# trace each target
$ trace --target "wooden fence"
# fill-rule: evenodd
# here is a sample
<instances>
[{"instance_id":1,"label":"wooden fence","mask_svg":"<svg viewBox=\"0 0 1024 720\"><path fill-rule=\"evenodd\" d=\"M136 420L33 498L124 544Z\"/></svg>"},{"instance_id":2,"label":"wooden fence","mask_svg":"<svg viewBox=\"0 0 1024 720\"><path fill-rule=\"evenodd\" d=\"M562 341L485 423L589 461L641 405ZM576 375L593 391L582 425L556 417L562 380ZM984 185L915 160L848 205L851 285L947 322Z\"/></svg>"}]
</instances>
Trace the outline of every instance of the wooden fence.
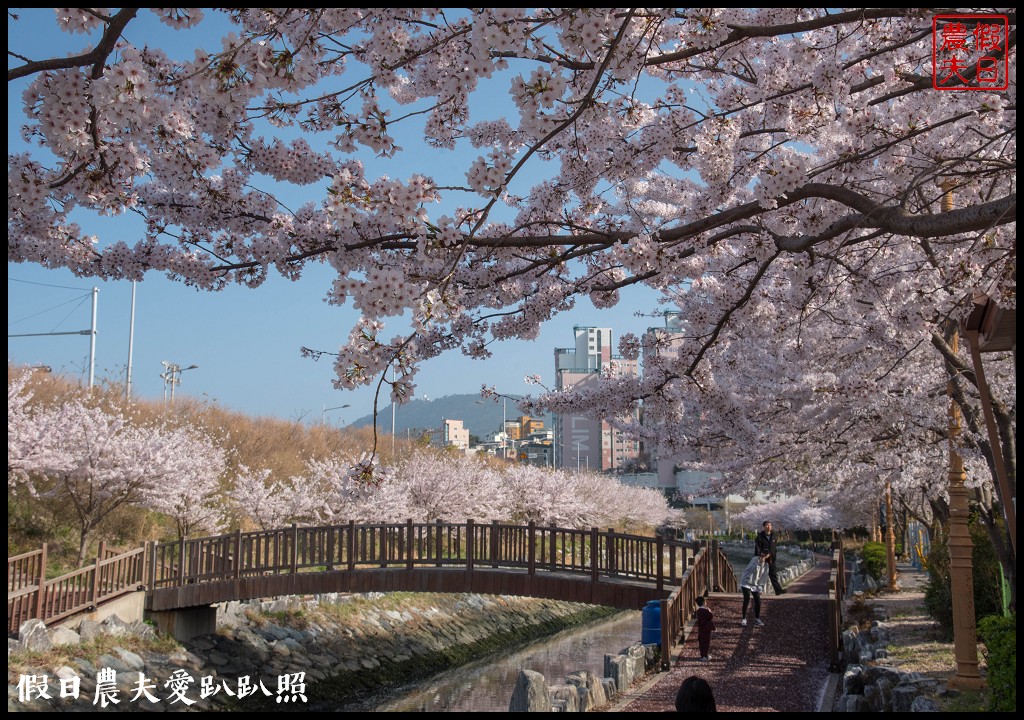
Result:
<instances>
[{"instance_id":1,"label":"wooden fence","mask_svg":"<svg viewBox=\"0 0 1024 720\"><path fill-rule=\"evenodd\" d=\"M696 597L713 591L718 592L735 593L738 589L738 583L727 556L719 549L717 541L706 542L693 558L692 563L683 575L679 584L666 599L660 600L661 636L661 670L666 671L671 670L671 650L679 639L685 627L696 610Z\"/></svg>"},{"instance_id":2,"label":"wooden fence","mask_svg":"<svg viewBox=\"0 0 1024 720\"><path fill-rule=\"evenodd\" d=\"M147 554L145 546L127 552L119 553L108 550L102 542L93 564L52 579L45 578L47 550L46 544L39 550L8 558L8 633L16 633L25 620L36 618L48 623L94 608L101 603L130 592L141 590L146 576L145 565Z\"/></svg>"},{"instance_id":3,"label":"wooden fence","mask_svg":"<svg viewBox=\"0 0 1024 720\"><path fill-rule=\"evenodd\" d=\"M843 630L843 604L846 593L846 576L844 554L842 540L833 542L828 585L828 628L828 637L830 672L840 672L844 666L842 634Z\"/></svg>"}]
</instances>

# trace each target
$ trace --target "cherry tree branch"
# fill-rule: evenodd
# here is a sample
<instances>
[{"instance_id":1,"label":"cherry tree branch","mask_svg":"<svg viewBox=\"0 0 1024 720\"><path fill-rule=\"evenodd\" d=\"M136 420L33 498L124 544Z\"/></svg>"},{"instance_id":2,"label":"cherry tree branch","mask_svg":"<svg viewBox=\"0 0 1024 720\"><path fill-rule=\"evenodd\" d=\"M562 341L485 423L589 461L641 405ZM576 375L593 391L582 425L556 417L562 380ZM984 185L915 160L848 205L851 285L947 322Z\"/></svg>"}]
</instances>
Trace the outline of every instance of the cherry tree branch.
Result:
<instances>
[{"instance_id":1,"label":"cherry tree branch","mask_svg":"<svg viewBox=\"0 0 1024 720\"><path fill-rule=\"evenodd\" d=\"M106 60L114 48L127 24L136 17L140 8L123 8L110 18L99 42L92 51L65 58L54 58L38 61L31 61L8 70L8 80L11 81L34 74L51 70L64 69L86 66L93 66L93 78L100 77Z\"/></svg>"}]
</instances>

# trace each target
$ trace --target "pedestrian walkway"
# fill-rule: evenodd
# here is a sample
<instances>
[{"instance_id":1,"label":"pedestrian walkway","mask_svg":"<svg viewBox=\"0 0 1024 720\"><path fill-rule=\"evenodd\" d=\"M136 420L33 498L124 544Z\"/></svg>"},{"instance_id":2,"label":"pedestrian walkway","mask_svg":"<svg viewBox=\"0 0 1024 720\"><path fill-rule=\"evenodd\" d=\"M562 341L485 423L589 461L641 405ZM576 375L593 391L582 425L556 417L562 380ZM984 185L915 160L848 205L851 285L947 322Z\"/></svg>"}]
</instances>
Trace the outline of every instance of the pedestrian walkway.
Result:
<instances>
[{"instance_id":1,"label":"pedestrian walkway","mask_svg":"<svg viewBox=\"0 0 1024 720\"><path fill-rule=\"evenodd\" d=\"M682 681L691 675L701 676L712 685L718 711L733 712L776 711L783 712L817 712L827 692L834 688L834 676L828 672L828 645L826 635L827 585L830 559L822 556L813 568L788 586L783 596L763 595L761 617L765 626L740 626L741 594L712 593L707 604L713 611L717 628L712 637L710 661L699 661L696 633L691 632L679 649L671 671L659 674L624 697L609 709L613 711L636 712L674 711L675 694Z\"/></svg>"}]
</instances>

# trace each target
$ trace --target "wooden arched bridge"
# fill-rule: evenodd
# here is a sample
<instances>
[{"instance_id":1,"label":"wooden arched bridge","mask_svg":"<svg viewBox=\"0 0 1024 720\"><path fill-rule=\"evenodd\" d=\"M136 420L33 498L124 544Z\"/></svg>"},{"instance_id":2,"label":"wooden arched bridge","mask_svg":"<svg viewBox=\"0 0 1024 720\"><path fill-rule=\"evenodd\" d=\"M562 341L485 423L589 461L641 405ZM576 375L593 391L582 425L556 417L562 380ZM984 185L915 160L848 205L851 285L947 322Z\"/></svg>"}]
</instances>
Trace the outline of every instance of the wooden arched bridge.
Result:
<instances>
[{"instance_id":1,"label":"wooden arched bridge","mask_svg":"<svg viewBox=\"0 0 1024 720\"><path fill-rule=\"evenodd\" d=\"M9 558L8 630L13 633L29 617L51 622L64 620L130 592L146 591L145 609L165 629L181 637L183 613L207 613L198 626L208 628L213 604L232 600L338 592L405 591L521 595L639 610L650 600L660 600L664 659L692 613L696 596L715 590L736 592L736 579L728 560L715 543L691 543L593 528L586 530L529 524L417 522L393 524L346 524L244 532L146 545L117 555L102 548L93 564L55 579L45 580L46 549ZM160 617L177 618L161 624Z\"/></svg>"}]
</instances>

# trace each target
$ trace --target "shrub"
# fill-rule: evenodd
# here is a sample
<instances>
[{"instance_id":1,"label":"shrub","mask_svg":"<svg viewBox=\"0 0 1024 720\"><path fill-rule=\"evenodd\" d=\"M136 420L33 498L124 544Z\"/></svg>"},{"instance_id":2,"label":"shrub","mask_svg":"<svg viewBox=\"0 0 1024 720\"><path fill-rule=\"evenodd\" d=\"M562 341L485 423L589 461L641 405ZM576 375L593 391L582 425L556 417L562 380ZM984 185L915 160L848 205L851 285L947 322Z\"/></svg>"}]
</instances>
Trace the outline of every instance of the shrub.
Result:
<instances>
[{"instance_id":1,"label":"shrub","mask_svg":"<svg viewBox=\"0 0 1024 720\"><path fill-rule=\"evenodd\" d=\"M972 514L969 523L969 530L973 544L972 563L975 618L1002 614L1001 582L998 560L984 527L980 525ZM925 593L925 605L928 612L939 624L945 639L953 639L953 607L950 573L950 562L947 536L936 534L931 544L927 562L929 578Z\"/></svg>"},{"instance_id":2,"label":"shrub","mask_svg":"<svg viewBox=\"0 0 1024 720\"><path fill-rule=\"evenodd\" d=\"M988 682L990 690L989 710L995 712L1016 712L1016 621L1015 614L1009 617L997 616L986 616L978 625L979 635L988 650Z\"/></svg>"},{"instance_id":3,"label":"shrub","mask_svg":"<svg viewBox=\"0 0 1024 720\"><path fill-rule=\"evenodd\" d=\"M872 578L877 582L881 582L886 572L887 566L887 550L884 544L876 542L866 542L861 550L861 570Z\"/></svg>"}]
</instances>

